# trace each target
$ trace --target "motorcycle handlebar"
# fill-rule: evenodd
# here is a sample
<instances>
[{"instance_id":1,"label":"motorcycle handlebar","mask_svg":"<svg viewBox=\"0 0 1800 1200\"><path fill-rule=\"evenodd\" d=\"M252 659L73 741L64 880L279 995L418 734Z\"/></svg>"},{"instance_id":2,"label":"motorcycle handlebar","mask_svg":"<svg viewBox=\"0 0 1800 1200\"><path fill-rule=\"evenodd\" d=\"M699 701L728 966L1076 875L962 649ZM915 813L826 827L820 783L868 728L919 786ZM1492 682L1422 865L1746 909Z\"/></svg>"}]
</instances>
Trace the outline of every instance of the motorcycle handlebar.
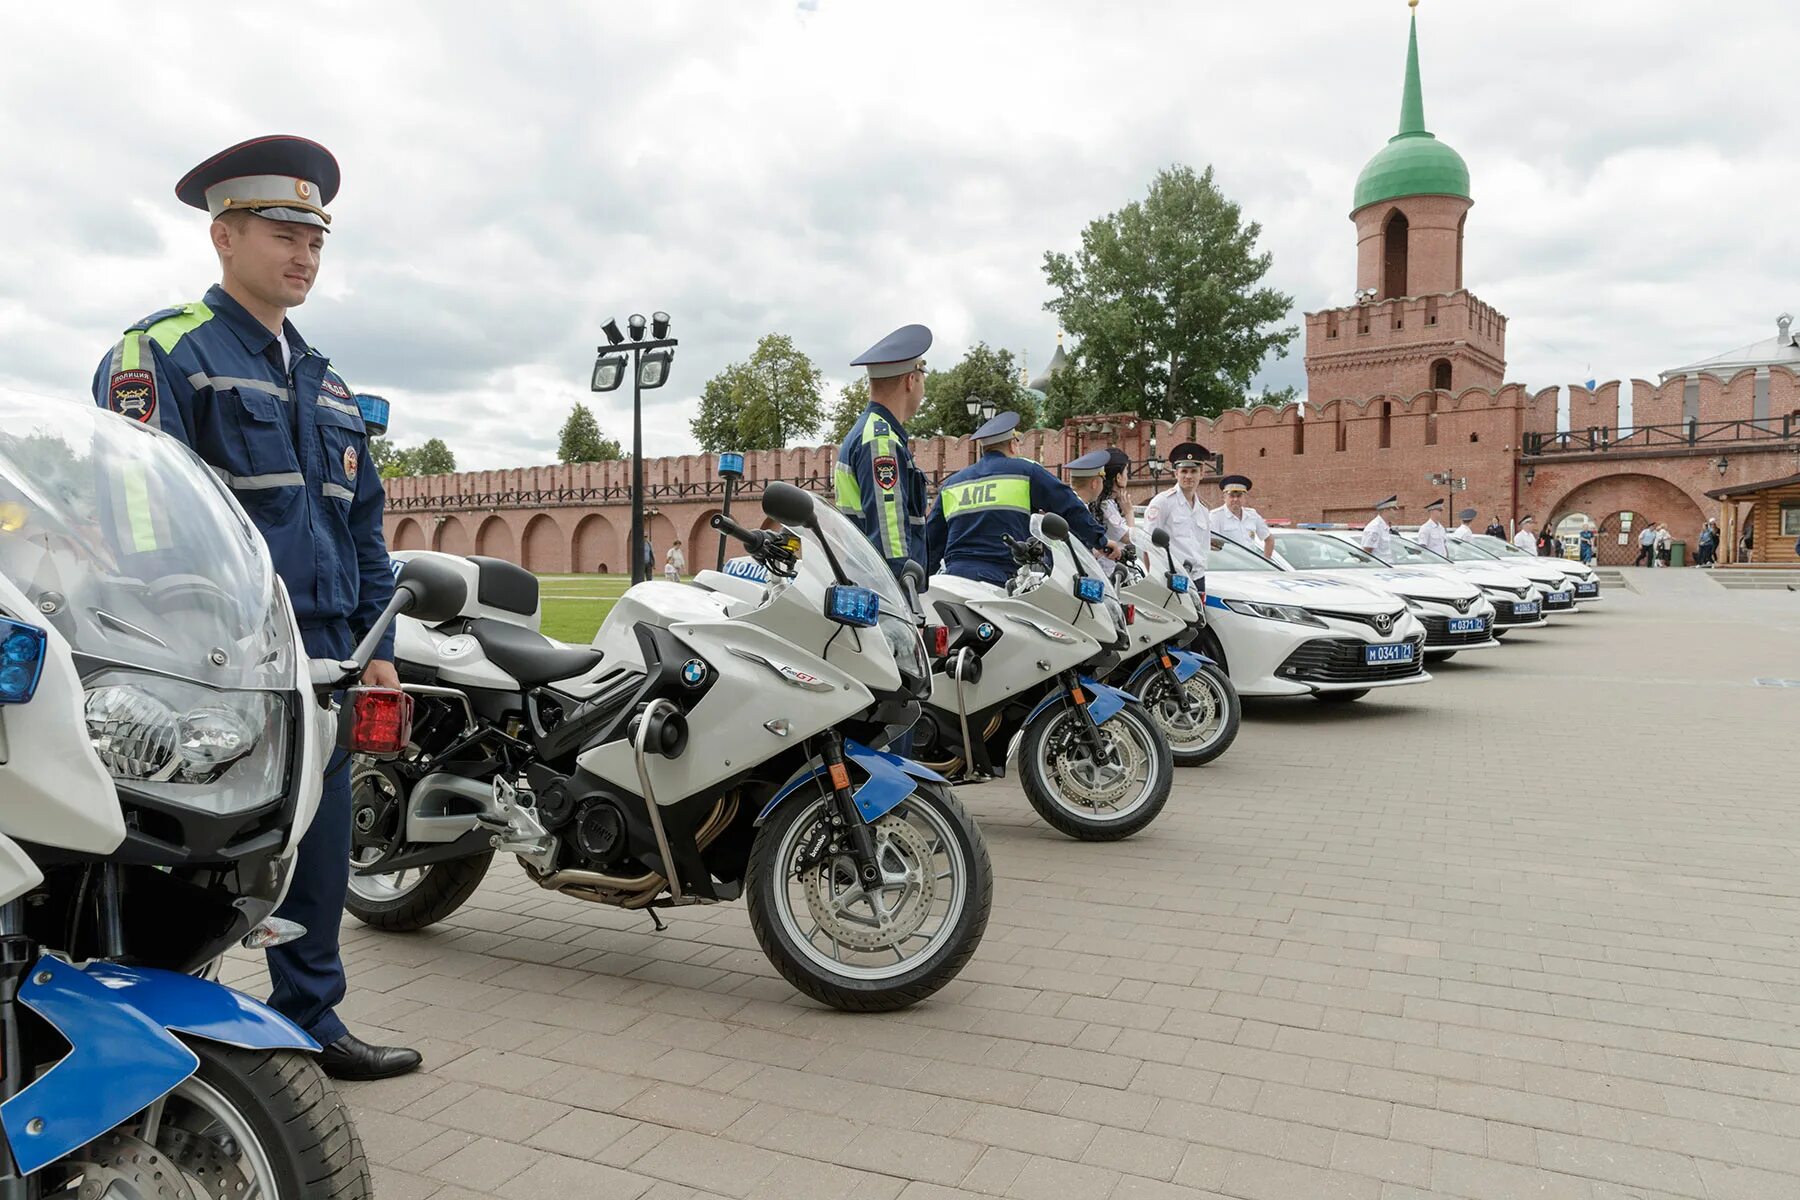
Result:
<instances>
[{"instance_id":1,"label":"motorcycle handlebar","mask_svg":"<svg viewBox=\"0 0 1800 1200\"><path fill-rule=\"evenodd\" d=\"M760 551L770 536L767 530L751 530L741 525L729 517L722 514L716 514L709 520L712 527L740 541L754 552Z\"/></svg>"}]
</instances>

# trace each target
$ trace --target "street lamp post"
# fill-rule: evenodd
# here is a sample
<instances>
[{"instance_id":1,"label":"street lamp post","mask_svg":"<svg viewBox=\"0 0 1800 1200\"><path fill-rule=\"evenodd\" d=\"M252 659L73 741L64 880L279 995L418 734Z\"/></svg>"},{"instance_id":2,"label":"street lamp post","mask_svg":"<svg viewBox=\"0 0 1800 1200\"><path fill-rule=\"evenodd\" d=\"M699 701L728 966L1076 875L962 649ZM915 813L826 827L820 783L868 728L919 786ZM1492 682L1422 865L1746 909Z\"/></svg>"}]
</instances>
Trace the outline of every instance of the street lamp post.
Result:
<instances>
[{"instance_id":1,"label":"street lamp post","mask_svg":"<svg viewBox=\"0 0 1800 1200\"><path fill-rule=\"evenodd\" d=\"M670 316L660 310L651 316L649 341L645 339L646 319L640 314L634 314L627 320L631 338L628 344L615 319L609 319L602 328L608 343L598 348L590 389L595 392L610 392L621 386L627 364L631 366L633 386L632 482L632 508L630 546L632 583L642 582L649 577L649 567L644 561L643 453L641 407L641 390L660 388L667 380L678 340L668 337Z\"/></svg>"}]
</instances>

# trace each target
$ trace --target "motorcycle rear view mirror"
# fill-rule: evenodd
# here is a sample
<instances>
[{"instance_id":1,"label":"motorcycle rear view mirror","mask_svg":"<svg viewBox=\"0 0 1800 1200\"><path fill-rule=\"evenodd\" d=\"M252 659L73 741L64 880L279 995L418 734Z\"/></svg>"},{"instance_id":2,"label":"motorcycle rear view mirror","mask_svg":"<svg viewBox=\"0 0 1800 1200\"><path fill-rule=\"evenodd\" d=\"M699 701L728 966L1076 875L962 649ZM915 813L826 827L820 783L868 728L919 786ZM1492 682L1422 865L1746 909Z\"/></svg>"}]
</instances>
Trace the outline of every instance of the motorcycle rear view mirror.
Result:
<instances>
[{"instance_id":1,"label":"motorcycle rear view mirror","mask_svg":"<svg viewBox=\"0 0 1800 1200\"><path fill-rule=\"evenodd\" d=\"M467 600L467 584L462 575L446 563L431 558L414 558L403 564L395 582L397 601L404 592L407 598L401 601L400 611L424 623L434 624L449 620L461 612Z\"/></svg>"},{"instance_id":2,"label":"motorcycle rear view mirror","mask_svg":"<svg viewBox=\"0 0 1800 1200\"><path fill-rule=\"evenodd\" d=\"M915 560L907 559L901 569L900 578L903 589L912 608L917 623L923 624L925 619L919 596L926 589L927 577L924 568Z\"/></svg>"},{"instance_id":3,"label":"motorcycle rear view mirror","mask_svg":"<svg viewBox=\"0 0 1800 1200\"><path fill-rule=\"evenodd\" d=\"M1167 549L1170 543L1170 536L1166 529L1159 528L1152 531L1151 538L1152 544L1159 549Z\"/></svg>"},{"instance_id":4,"label":"motorcycle rear view mirror","mask_svg":"<svg viewBox=\"0 0 1800 1200\"><path fill-rule=\"evenodd\" d=\"M814 499L809 493L791 484L777 481L768 484L762 499L762 508L767 516L786 525L812 528L814 524Z\"/></svg>"},{"instance_id":5,"label":"motorcycle rear view mirror","mask_svg":"<svg viewBox=\"0 0 1800 1200\"><path fill-rule=\"evenodd\" d=\"M1055 513L1046 513L1041 516L1041 530L1046 537L1053 540L1063 540L1067 538L1069 533L1069 527L1065 519Z\"/></svg>"}]
</instances>

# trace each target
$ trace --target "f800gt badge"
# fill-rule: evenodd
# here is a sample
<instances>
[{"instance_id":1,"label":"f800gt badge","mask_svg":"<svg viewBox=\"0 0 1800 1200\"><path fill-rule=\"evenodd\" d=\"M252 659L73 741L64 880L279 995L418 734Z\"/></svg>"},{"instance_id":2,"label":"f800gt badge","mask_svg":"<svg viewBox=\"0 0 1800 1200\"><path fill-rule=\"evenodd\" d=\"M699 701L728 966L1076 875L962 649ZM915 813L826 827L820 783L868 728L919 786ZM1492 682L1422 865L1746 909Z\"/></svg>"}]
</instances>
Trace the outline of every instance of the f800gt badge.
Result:
<instances>
[{"instance_id":1,"label":"f800gt badge","mask_svg":"<svg viewBox=\"0 0 1800 1200\"><path fill-rule=\"evenodd\" d=\"M708 671L706 664L700 659L691 659L685 663L682 669L682 680L688 687L696 687L705 681Z\"/></svg>"},{"instance_id":2,"label":"f800gt badge","mask_svg":"<svg viewBox=\"0 0 1800 1200\"><path fill-rule=\"evenodd\" d=\"M763 665L776 673L789 683L811 691L828 692L834 689L832 684L812 674L773 660L753 651L732 647L731 652L738 657Z\"/></svg>"}]
</instances>

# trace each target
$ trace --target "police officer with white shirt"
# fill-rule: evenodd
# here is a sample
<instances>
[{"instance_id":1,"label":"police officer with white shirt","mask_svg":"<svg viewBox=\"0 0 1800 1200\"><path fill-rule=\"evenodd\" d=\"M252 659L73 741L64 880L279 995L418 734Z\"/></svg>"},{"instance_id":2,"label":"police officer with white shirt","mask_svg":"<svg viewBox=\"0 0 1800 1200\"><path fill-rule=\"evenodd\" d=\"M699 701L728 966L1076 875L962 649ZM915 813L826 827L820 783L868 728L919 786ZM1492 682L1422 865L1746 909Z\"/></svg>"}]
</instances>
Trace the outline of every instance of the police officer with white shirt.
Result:
<instances>
[{"instance_id":1,"label":"police officer with white shirt","mask_svg":"<svg viewBox=\"0 0 1800 1200\"><path fill-rule=\"evenodd\" d=\"M1392 537L1391 528L1381 513L1398 507L1398 495L1392 495L1374 504L1375 515L1363 530L1359 543L1361 548L1386 562L1391 552Z\"/></svg>"},{"instance_id":2,"label":"police officer with white shirt","mask_svg":"<svg viewBox=\"0 0 1800 1200\"><path fill-rule=\"evenodd\" d=\"M1513 540L1514 545L1520 549L1534 555L1540 554L1536 534L1531 527L1534 523L1534 516L1527 515L1521 519Z\"/></svg>"},{"instance_id":3,"label":"police officer with white shirt","mask_svg":"<svg viewBox=\"0 0 1800 1200\"><path fill-rule=\"evenodd\" d=\"M1452 538L1462 539L1474 536L1470 522L1478 516L1477 510L1473 508L1466 508L1458 514L1460 522L1459 526L1448 535Z\"/></svg>"},{"instance_id":4,"label":"police officer with white shirt","mask_svg":"<svg viewBox=\"0 0 1800 1200\"><path fill-rule=\"evenodd\" d=\"M1442 498L1432 501L1425 506L1427 515L1417 534L1417 542L1425 548L1441 556L1446 554L1447 547L1446 528L1438 521L1438 512L1446 506Z\"/></svg>"},{"instance_id":5,"label":"police officer with white shirt","mask_svg":"<svg viewBox=\"0 0 1800 1200\"><path fill-rule=\"evenodd\" d=\"M1146 508L1145 525L1151 531L1162 529L1169 533L1171 560L1189 574L1197 591L1204 595L1204 581L1211 536L1210 511L1198 493L1204 460L1208 457L1206 449L1197 443L1189 442L1177 446L1170 452L1170 462L1175 469L1176 485L1154 496Z\"/></svg>"},{"instance_id":6,"label":"police officer with white shirt","mask_svg":"<svg viewBox=\"0 0 1800 1200\"><path fill-rule=\"evenodd\" d=\"M1256 509L1246 506L1244 499L1253 484L1249 477L1239 474L1225 476L1220 482L1224 503L1210 511L1210 529L1221 537L1271 557L1274 551L1274 539L1267 523Z\"/></svg>"}]
</instances>

